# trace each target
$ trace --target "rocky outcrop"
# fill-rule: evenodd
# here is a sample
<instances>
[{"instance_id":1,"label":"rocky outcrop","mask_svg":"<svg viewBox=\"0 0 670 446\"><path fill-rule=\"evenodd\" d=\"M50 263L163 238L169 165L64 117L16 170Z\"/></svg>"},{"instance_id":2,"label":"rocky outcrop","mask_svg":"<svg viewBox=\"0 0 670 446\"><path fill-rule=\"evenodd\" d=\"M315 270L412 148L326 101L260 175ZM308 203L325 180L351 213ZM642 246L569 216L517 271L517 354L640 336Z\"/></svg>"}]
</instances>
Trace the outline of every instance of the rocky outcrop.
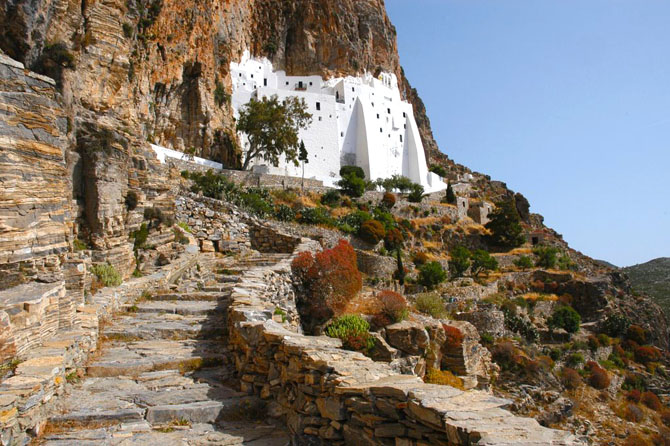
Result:
<instances>
[{"instance_id":1,"label":"rocky outcrop","mask_svg":"<svg viewBox=\"0 0 670 446\"><path fill-rule=\"evenodd\" d=\"M47 277L59 273L60 255L68 250L73 224L70 203L72 194L66 168L67 124L65 113L59 102L59 96L52 80L25 70L22 64L0 55L0 185L0 288L9 287L36 276Z\"/></svg>"}]
</instances>

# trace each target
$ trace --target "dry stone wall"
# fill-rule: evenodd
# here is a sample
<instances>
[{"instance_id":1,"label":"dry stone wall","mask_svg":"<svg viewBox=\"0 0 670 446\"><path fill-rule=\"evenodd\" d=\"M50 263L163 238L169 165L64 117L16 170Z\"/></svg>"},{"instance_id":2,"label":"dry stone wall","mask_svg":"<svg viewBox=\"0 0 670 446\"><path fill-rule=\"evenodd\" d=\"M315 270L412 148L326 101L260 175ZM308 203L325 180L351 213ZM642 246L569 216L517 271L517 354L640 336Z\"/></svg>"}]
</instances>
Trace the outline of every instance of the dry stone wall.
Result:
<instances>
[{"instance_id":1,"label":"dry stone wall","mask_svg":"<svg viewBox=\"0 0 670 446\"><path fill-rule=\"evenodd\" d=\"M571 434L542 427L533 419L516 417L504 409L510 402L480 391L465 392L446 386L426 384L416 376L398 374L387 363L375 362L359 353L341 350L341 340L324 337L306 336L295 332L273 318L276 305L268 296L274 294L262 291L268 286L267 275L290 275L289 257L272 266L253 268L246 272L232 292L228 318L230 345L243 391L257 395L271 402L272 413L285 418L297 444L370 445L506 445L536 444L551 445L568 445L579 444ZM302 240L294 252L319 249L313 241Z\"/></svg>"}]
</instances>

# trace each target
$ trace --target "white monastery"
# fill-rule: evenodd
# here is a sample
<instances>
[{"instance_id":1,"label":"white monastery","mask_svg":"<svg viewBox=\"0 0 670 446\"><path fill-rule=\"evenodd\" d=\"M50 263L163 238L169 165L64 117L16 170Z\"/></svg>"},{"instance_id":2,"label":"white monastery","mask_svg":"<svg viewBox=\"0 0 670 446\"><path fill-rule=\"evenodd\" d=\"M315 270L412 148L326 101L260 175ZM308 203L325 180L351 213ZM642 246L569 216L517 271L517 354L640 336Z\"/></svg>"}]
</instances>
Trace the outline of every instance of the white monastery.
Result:
<instances>
[{"instance_id":1,"label":"white monastery","mask_svg":"<svg viewBox=\"0 0 670 446\"><path fill-rule=\"evenodd\" d=\"M378 79L367 73L362 77L333 78L325 81L319 76L288 76L282 71L274 71L272 64L268 59L251 58L249 52L245 52L240 63L231 63L231 74L233 87L232 104L236 118L242 106L254 98L270 97L276 95L281 99L291 96L302 98L313 117L311 127L300 131L300 137L304 142L309 155L309 162L305 164L305 177L323 181L326 186L333 186L339 178L340 167L344 165L356 165L363 168L368 179L388 178L395 174L404 176L423 186L427 193L446 189L447 185L435 174L428 171L424 150L411 104L401 99L396 75L383 72ZM255 162L254 168L273 174L301 177L303 167L282 161L278 167L263 165L260 159ZM240 134L243 144L247 144L244 137Z\"/></svg>"}]
</instances>

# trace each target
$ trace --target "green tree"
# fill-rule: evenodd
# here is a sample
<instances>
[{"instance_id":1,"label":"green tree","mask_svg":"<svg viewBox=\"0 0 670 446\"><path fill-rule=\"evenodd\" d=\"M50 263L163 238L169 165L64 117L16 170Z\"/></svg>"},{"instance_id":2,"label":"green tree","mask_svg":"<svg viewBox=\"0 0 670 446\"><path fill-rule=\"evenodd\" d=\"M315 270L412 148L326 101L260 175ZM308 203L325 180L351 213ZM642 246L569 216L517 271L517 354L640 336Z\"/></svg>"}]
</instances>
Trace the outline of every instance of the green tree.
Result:
<instances>
[{"instance_id":1,"label":"green tree","mask_svg":"<svg viewBox=\"0 0 670 446\"><path fill-rule=\"evenodd\" d=\"M457 200L457 198L453 190L453 188L450 181L449 180L444 201L445 202L449 204L456 204Z\"/></svg>"},{"instance_id":2,"label":"green tree","mask_svg":"<svg viewBox=\"0 0 670 446\"><path fill-rule=\"evenodd\" d=\"M341 189L343 193L356 198L362 196L366 189L365 176L363 169L357 166L341 166L340 173L341 179L336 183Z\"/></svg>"},{"instance_id":3,"label":"green tree","mask_svg":"<svg viewBox=\"0 0 670 446\"><path fill-rule=\"evenodd\" d=\"M558 260L557 256L559 252L558 248L550 246L538 246L533 249L533 253L537 256L536 265L540 267L550 269L555 268Z\"/></svg>"},{"instance_id":4,"label":"green tree","mask_svg":"<svg viewBox=\"0 0 670 446\"><path fill-rule=\"evenodd\" d=\"M562 306L555 310L549 319L548 324L550 328L563 328L569 333L576 333L579 329L581 322L581 318L578 312L569 306Z\"/></svg>"},{"instance_id":5,"label":"green tree","mask_svg":"<svg viewBox=\"0 0 670 446\"><path fill-rule=\"evenodd\" d=\"M485 226L492 234L487 236L487 240L491 245L504 248L515 248L522 245L526 241L514 200L507 200L496 204L496 208L490 216L490 220Z\"/></svg>"},{"instance_id":6,"label":"green tree","mask_svg":"<svg viewBox=\"0 0 670 446\"><path fill-rule=\"evenodd\" d=\"M305 147L304 141L301 140L300 142L298 160L302 162L302 173L301 188L304 192L304 173L305 163L309 163L308 154L308 153Z\"/></svg>"},{"instance_id":7,"label":"green tree","mask_svg":"<svg viewBox=\"0 0 670 446\"><path fill-rule=\"evenodd\" d=\"M462 246L457 246L451 250L450 254L449 267L452 278L462 277L471 265L471 255L470 251L466 248Z\"/></svg>"},{"instance_id":8,"label":"green tree","mask_svg":"<svg viewBox=\"0 0 670 446\"><path fill-rule=\"evenodd\" d=\"M399 247L396 251L397 269L395 274L395 278L399 283L402 287L403 286L405 281L405 273L404 266L402 261L402 257L401 250Z\"/></svg>"},{"instance_id":9,"label":"green tree","mask_svg":"<svg viewBox=\"0 0 670 446\"><path fill-rule=\"evenodd\" d=\"M420 203L424 197L424 188L422 185L418 184L412 184L412 186L408 195L408 201L415 203Z\"/></svg>"},{"instance_id":10,"label":"green tree","mask_svg":"<svg viewBox=\"0 0 670 446\"><path fill-rule=\"evenodd\" d=\"M246 134L249 145L243 164L243 170L247 170L252 159L259 157L276 167L279 163L280 157L284 156L287 162L293 162L297 167L300 142L298 138L299 129L307 128L311 123L312 115L306 111L307 107L304 100L293 97L289 97L280 102L276 95L262 100L253 99L242 108L237 124L237 130Z\"/></svg>"},{"instance_id":11,"label":"green tree","mask_svg":"<svg viewBox=\"0 0 670 446\"><path fill-rule=\"evenodd\" d=\"M480 272L489 271L495 271L498 267L498 263L496 259L490 255L490 253L482 249L478 249L472 253L471 257L472 261L472 274L475 276L479 275Z\"/></svg>"},{"instance_id":12,"label":"green tree","mask_svg":"<svg viewBox=\"0 0 670 446\"><path fill-rule=\"evenodd\" d=\"M424 264L420 269L419 283L425 286L429 289L433 289L439 284L446 280L446 274L440 263L435 261Z\"/></svg>"},{"instance_id":13,"label":"green tree","mask_svg":"<svg viewBox=\"0 0 670 446\"><path fill-rule=\"evenodd\" d=\"M514 261L514 265L521 269L525 271L533 266L533 262L531 258L528 256L521 256Z\"/></svg>"}]
</instances>

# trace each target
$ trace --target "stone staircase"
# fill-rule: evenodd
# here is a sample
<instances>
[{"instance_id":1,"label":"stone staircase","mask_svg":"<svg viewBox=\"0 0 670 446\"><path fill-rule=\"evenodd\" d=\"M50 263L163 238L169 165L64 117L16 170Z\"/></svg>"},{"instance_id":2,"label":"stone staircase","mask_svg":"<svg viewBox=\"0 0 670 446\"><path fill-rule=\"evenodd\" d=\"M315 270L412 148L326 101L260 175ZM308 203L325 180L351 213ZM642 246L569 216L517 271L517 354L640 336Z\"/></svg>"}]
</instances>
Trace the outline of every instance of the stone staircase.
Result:
<instances>
[{"instance_id":1,"label":"stone staircase","mask_svg":"<svg viewBox=\"0 0 670 446\"><path fill-rule=\"evenodd\" d=\"M237 260L216 260L212 257L197 278L184 280L168 289L147 291L137 302L125 305L113 321L101 328L102 344L97 355L87 366L82 380L71 387L68 394L58 400L56 414L50 417L44 435L35 443L51 446L84 445L286 445L289 441L288 433L281 427L266 422L264 404L260 399L240 393L229 386L234 371L227 349L226 316L231 292L242 272L248 269L273 263L273 255Z\"/></svg>"}]
</instances>

